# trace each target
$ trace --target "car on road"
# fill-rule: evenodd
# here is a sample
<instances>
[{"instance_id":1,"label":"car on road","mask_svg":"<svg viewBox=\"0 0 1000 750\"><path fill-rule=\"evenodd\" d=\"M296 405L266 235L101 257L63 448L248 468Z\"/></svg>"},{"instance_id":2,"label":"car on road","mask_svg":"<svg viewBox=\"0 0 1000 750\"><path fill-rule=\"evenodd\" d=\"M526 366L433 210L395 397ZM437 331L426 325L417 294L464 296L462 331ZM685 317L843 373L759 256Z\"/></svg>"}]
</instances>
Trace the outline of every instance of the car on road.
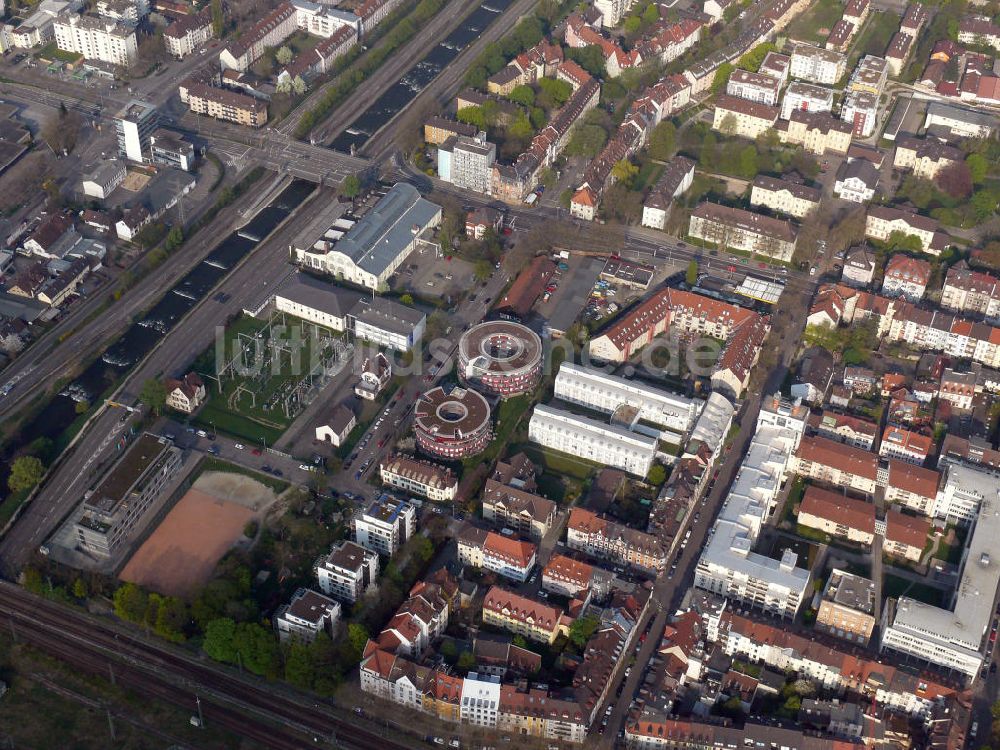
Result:
<instances>
[{"instance_id":1,"label":"car on road","mask_svg":"<svg viewBox=\"0 0 1000 750\"><path fill-rule=\"evenodd\" d=\"M356 481L360 480L362 476L362 472L360 470L355 473L355 477L354 477Z\"/></svg>"},{"instance_id":2,"label":"car on road","mask_svg":"<svg viewBox=\"0 0 1000 750\"><path fill-rule=\"evenodd\" d=\"M238 443L234 443L234 448L238 450L244 450L245 448L244 444Z\"/></svg>"},{"instance_id":3,"label":"car on road","mask_svg":"<svg viewBox=\"0 0 1000 750\"><path fill-rule=\"evenodd\" d=\"M196 435L201 438L205 438L208 436L207 435L206 431L202 430L197 430Z\"/></svg>"},{"instance_id":4,"label":"car on road","mask_svg":"<svg viewBox=\"0 0 1000 750\"><path fill-rule=\"evenodd\" d=\"M279 469L275 469L274 468L273 473L276 476L281 477L283 476L283 472Z\"/></svg>"},{"instance_id":5,"label":"car on road","mask_svg":"<svg viewBox=\"0 0 1000 750\"><path fill-rule=\"evenodd\" d=\"M208 450L209 453L217 457L220 453L220 448L216 445L212 445Z\"/></svg>"},{"instance_id":6,"label":"car on road","mask_svg":"<svg viewBox=\"0 0 1000 750\"><path fill-rule=\"evenodd\" d=\"M313 471L314 469L311 465L305 464L300 464L298 468L301 470L306 471Z\"/></svg>"},{"instance_id":7,"label":"car on road","mask_svg":"<svg viewBox=\"0 0 1000 750\"><path fill-rule=\"evenodd\" d=\"M269 465L262 465L261 470L267 473L271 473L272 469L273 468Z\"/></svg>"}]
</instances>

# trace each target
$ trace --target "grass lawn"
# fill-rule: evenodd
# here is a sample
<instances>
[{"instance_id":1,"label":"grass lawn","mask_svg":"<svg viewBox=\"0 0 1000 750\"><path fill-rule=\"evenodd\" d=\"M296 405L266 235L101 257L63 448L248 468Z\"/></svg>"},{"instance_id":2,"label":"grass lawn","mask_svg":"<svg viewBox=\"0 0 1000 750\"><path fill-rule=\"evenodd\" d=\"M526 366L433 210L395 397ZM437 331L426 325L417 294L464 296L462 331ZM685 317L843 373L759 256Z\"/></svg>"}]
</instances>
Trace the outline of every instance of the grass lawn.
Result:
<instances>
[{"instance_id":1,"label":"grass lawn","mask_svg":"<svg viewBox=\"0 0 1000 750\"><path fill-rule=\"evenodd\" d=\"M535 464L543 467L547 471L556 475L563 475L581 480L589 478L602 465L573 456L541 447L535 444L521 444L512 447L511 454L523 451Z\"/></svg>"},{"instance_id":2,"label":"grass lawn","mask_svg":"<svg viewBox=\"0 0 1000 750\"><path fill-rule=\"evenodd\" d=\"M837 0L819 0L805 13L796 18L788 27L788 36L793 39L817 43L825 40L832 28L843 15L843 4Z\"/></svg>"},{"instance_id":3,"label":"grass lawn","mask_svg":"<svg viewBox=\"0 0 1000 750\"><path fill-rule=\"evenodd\" d=\"M14 514L27 498L31 490L25 490L20 492L8 494L0 504L0 529L10 521Z\"/></svg>"},{"instance_id":4,"label":"grass lawn","mask_svg":"<svg viewBox=\"0 0 1000 750\"><path fill-rule=\"evenodd\" d=\"M664 164L659 163L652 161L646 161L641 167L633 185L632 190L636 192L643 192L654 185L661 175L665 168Z\"/></svg>"},{"instance_id":5,"label":"grass lawn","mask_svg":"<svg viewBox=\"0 0 1000 750\"><path fill-rule=\"evenodd\" d=\"M74 63L78 61L83 57L80 54L66 51L59 49L56 42L52 41L36 53L35 58L48 61L59 61L69 63Z\"/></svg>"},{"instance_id":6,"label":"grass lawn","mask_svg":"<svg viewBox=\"0 0 1000 750\"><path fill-rule=\"evenodd\" d=\"M906 596L933 606L941 606L943 592L939 589L929 585L910 581L890 574L884 577L883 586L883 596L888 597L895 597Z\"/></svg>"},{"instance_id":7,"label":"grass lawn","mask_svg":"<svg viewBox=\"0 0 1000 750\"><path fill-rule=\"evenodd\" d=\"M858 60L864 55L882 56L891 38L898 30L900 21L897 15L887 12L873 11L864 25L860 35L856 38L848 59L846 76L849 76L854 69Z\"/></svg>"},{"instance_id":8,"label":"grass lawn","mask_svg":"<svg viewBox=\"0 0 1000 750\"><path fill-rule=\"evenodd\" d=\"M533 401L531 395L522 395L502 401L496 413L496 420L493 438L490 444L483 453L471 457L463 462L466 469L472 468L482 463L492 463L500 454L507 443L512 437L516 428L528 410L532 405Z\"/></svg>"},{"instance_id":9,"label":"grass lawn","mask_svg":"<svg viewBox=\"0 0 1000 750\"><path fill-rule=\"evenodd\" d=\"M194 423L260 444L273 444L288 427L301 410L303 390L295 391L313 365L312 358L316 349L316 341L310 334L311 329L299 329L292 323L286 332L279 334L277 325L274 330L275 342L288 349L269 348L264 339L265 322L245 315L233 322L225 331L225 357L230 361L241 346L246 346L246 375L240 372L244 363L240 361L223 376L221 394L212 378L206 379L209 394L206 404L194 419ZM195 361L194 369L204 375L214 376L220 366L216 361L214 344ZM286 402L290 408L287 415L285 409ZM256 338L249 342L247 336Z\"/></svg>"}]
</instances>

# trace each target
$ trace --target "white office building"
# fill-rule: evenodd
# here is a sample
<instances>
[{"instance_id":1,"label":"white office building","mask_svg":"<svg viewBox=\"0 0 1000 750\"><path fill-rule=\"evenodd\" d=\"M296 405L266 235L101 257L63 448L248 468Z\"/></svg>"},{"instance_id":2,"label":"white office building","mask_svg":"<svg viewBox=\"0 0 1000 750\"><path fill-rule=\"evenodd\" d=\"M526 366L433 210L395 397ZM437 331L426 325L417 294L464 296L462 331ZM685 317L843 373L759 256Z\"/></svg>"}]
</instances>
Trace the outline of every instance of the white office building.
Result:
<instances>
[{"instance_id":1,"label":"white office building","mask_svg":"<svg viewBox=\"0 0 1000 750\"><path fill-rule=\"evenodd\" d=\"M496 145L485 139L485 133L481 133L474 138L458 136L452 147L450 163L450 181L457 187L489 195L491 189L492 169L496 159Z\"/></svg>"},{"instance_id":2,"label":"white office building","mask_svg":"<svg viewBox=\"0 0 1000 750\"><path fill-rule=\"evenodd\" d=\"M138 100L132 100L121 110L115 116L115 124L119 155L131 161L142 163L151 161L152 156L152 145L151 138L158 125L157 109L152 105Z\"/></svg>"},{"instance_id":3,"label":"white office building","mask_svg":"<svg viewBox=\"0 0 1000 750\"><path fill-rule=\"evenodd\" d=\"M315 564L315 571L320 588L323 593L349 603L356 601L369 587L375 584L379 569L378 555L351 541L345 541L339 547L335 547L328 555L320 557Z\"/></svg>"},{"instance_id":4,"label":"white office building","mask_svg":"<svg viewBox=\"0 0 1000 750\"><path fill-rule=\"evenodd\" d=\"M783 617L794 617L806 599L810 581L810 571L796 567L797 555L788 549L779 561L751 550L762 528L774 509L791 461L805 428L808 410L800 405L772 398L762 405L755 435L700 557L696 570L695 586Z\"/></svg>"},{"instance_id":5,"label":"white office building","mask_svg":"<svg viewBox=\"0 0 1000 750\"><path fill-rule=\"evenodd\" d=\"M544 446L597 463L624 470L635 475L645 477L650 469L657 451L657 440L613 424L607 424L546 405L540 404L535 406L529 425L529 440Z\"/></svg>"},{"instance_id":6,"label":"white office building","mask_svg":"<svg viewBox=\"0 0 1000 750\"><path fill-rule=\"evenodd\" d=\"M366 549L390 557L409 539L415 534L417 525L415 507L406 502L387 495L376 501L360 516L353 521L356 542Z\"/></svg>"},{"instance_id":7,"label":"white office building","mask_svg":"<svg viewBox=\"0 0 1000 750\"><path fill-rule=\"evenodd\" d=\"M933 511L934 516L949 522L965 524L975 521L985 500L992 497L995 502L1000 492L1000 474L942 457L938 470L945 474L945 479L938 491Z\"/></svg>"},{"instance_id":8,"label":"white office building","mask_svg":"<svg viewBox=\"0 0 1000 750\"><path fill-rule=\"evenodd\" d=\"M640 381L607 374L599 370L563 361L554 383L554 396L564 401L583 406L610 415L625 417L622 421L633 421L627 417L634 415L637 419L646 421L677 433L686 433L694 424L704 406L704 402L654 388Z\"/></svg>"},{"instance_id":9,"label":"white office building","mask_svg":"<svg viewBox=\"0 0 1000 750\"><path fill-rule=\"evenodd\" d=\"M135 29L131 24L111 19L80 15L74 12L64 12L55 18L53 29L57 45L61 50L79 54L88 60L98 60L122 67L129 67L135 62L137 55L137 41Z\"/></svg>"},{"instance_id":10,"label":"white office building","mask_svg":"<svg viewBox=\"0 0 1000 750\"><path fill-rule=\"evenodd\" d=\"M981 501L961 569L951 608L935 607L903 596L899 599L889 627L883 632L881 647L921 659L935 665L960 672L974 680L983 664L985 643L994 613L993 603L1000 583L1000 557L996 549L996 540L1000 534L1000 476L989 470L950 464L948 481L943 491L958 495L960 486L972 495L980 494Z\"/></svg>"}]
</instances>

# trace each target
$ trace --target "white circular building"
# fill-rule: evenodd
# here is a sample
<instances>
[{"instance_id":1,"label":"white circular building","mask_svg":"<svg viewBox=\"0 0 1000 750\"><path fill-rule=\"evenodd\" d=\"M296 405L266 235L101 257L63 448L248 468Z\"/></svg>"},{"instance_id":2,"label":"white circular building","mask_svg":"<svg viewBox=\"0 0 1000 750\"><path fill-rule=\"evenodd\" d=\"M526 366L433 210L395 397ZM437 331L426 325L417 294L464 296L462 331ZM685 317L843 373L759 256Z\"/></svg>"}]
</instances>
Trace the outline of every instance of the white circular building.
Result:
<instances>
[{"instance_id":1,"label":"white circular building","mask_svg":"<svg viewBox=\"0 0 1000 750\"><path fill-rule=\"evenodd\" d=\"M456 460L477 454L485 449L491 437L491 414L489 405L482 395L470 389L454 388L448 391L440 386L423 394L416 403L414 414L414 431L418 445L423 452L429 455L452 460Z\"/></svg>"}]
</instances>

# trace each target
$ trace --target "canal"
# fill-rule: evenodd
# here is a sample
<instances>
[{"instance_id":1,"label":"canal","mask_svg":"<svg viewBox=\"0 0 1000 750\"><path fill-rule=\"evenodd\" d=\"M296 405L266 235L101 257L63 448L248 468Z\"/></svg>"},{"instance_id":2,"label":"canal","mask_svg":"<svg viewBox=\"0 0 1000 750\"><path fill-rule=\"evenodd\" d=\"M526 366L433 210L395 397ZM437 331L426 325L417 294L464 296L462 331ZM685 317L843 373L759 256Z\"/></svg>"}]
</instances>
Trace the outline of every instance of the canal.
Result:
<instances>
[{"instance_id":1,"label":"canal","mask_svg":"<svg viewBox=\"0 0 1000 750\"><path fill-rule=\"evenodd\" d=\"M369 106L331 143L330 148L350 154L352 147L358 149L384 125L400 112L471 42L475 39L510 6L513 0L485 0L467 17L465 21L410 69Z\"/></svg>"},{"instance_id":2,"label":"canal","mask_svg":"<svg viewBox=\"0 0 1000 750\"><path fill-rule=\"evenodd\" d=\"M82 400L92 403L123 377L218 283L222 280L237 263L260 244L262 238L266 237L316 188L313 183L303 180L295 180L267 205L243 228L230 234L199 264L186 275L149 310L143 318L135 322L72 382L47 404L34 420L22 429L18 443L23 446L40 437L54 439L77 418L76 404ZM8 446L7 453L16 452L18 446ZM113 305L106 314L115 315Z\"/></svg>"}]
</instances>

